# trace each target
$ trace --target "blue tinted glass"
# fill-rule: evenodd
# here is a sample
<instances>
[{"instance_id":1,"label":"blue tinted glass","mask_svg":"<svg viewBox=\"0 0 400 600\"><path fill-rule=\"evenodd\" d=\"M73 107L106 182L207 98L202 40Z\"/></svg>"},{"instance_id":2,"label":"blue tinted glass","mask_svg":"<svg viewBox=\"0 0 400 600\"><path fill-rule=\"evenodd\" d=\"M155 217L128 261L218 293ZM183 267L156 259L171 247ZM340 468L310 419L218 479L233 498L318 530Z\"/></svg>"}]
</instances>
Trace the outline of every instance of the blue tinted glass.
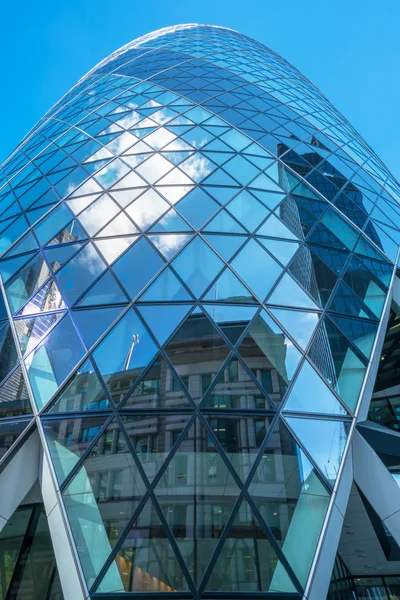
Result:
<instances>
[{"instance_id":1,"label":"blue tinted glass","mask_svg":"<svg viewBox=\"0 0 400 600\"><path fill-rule=\"evenodd\" d=\"M127 251L113 266L114 273L121 282L131 298L134 298L154 276L164 264L162 259L143 237Z\"/></svg>"}]
</instances>

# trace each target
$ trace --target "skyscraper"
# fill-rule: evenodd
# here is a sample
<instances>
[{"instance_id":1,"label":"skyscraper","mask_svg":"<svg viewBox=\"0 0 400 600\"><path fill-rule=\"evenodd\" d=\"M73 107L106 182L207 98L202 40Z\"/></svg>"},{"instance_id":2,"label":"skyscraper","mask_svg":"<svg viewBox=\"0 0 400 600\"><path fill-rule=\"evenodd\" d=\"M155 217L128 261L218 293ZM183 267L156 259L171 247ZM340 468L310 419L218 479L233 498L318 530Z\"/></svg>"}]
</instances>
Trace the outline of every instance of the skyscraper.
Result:
<instances>
[{"instance_id":1,"label":"skyscraper","mask_svg":"<svg viewBox=\"0 0 400 600\"><path fill-rule=\"evenodd\" d=\"M372 396L391 310L389 333L393 338L399 294L396 266L400 241L400 187L368 145L325 97L296 69L260 43L222 27L189 24L159 30L122 47L90 71L36 125L0 169L0 418L0 582L3 599L66 600L175 595L189 600L258 597L321 600L325 598L400 598L400 497L396 421L381 418L382 396L394 408L396 373L391 372L391 391L382 392L389 373L378 376L380 386Z\"/></svg>"}]
</instances>

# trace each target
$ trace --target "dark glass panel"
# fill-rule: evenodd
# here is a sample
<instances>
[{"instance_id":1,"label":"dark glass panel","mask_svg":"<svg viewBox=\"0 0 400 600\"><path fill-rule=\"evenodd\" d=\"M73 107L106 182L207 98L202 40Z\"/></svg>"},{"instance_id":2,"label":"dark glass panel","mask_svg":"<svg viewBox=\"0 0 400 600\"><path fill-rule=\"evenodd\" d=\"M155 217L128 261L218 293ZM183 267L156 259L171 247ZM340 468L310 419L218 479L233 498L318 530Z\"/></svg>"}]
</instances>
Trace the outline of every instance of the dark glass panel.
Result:
<instances>
[{"instance_id":1,"label":"dark glass panel","mask_svg":"<svg viewBox=\"0 0 400 600\"><path fill-rule=\"evenodd\" d=\"M186 320L168 343L165 350L180 377L186 379L186 385L192 398L198 403L203 395L201 380L204 374L210 374L212 381L230 352L229 347L204 313L197 313L193 312Z\"/></svg>"},{"instance_id":2,"label":"dark glass panel","mask_svg":"<svg viewBox=\"0 0 400 600\"><path fill-rule=\"evenodd\" d=\"M19 365L6 380L2 384L0 387L0 417L10 417L23 415L32 413L29 397L22 371Z\"/></svg>"},{"instance_id":3,"label":"dark glass panel","mask_svg":"<svg viewBox=\"0 0 400 600\"><path fill-rule=\"evenodd\" d=\"M190 415L180 414L164 414L150 413L150 416L138 415L124 415L123 420L126 430L138 457L149 481L153 481L159 470L190 419Z\"/></svg>"},{"instance_id":4,"label":"dark glass panel","mask_svg":"<svg viewBox=\"0 0 400 600\"><path fill-rule=\"evenodd\" d=\"M182 385L178 377L169 366L161 354L159 354L155 361L139 382L134 388L124 403L122 408L143 409L150 409L165 408L174 409L182 407L185 408L191 408L192 406ZM111 390L112 397L117 404L122 400L126 393L126 386L122 385L119 388L117 384ZM188 377L184 383L188 385Z\"/></svg>"},{"instance_id":5,"label":"dark glass panel","mask_svg":"<svg viewBox=\"0 0 400 600\"><path fill-rule=\"evenodd\" d=\"M280 563L276 552L248 503L244 499L229 530L205 589L209 591L230 592L295 592L296 590L283 565Z\"/></svg>"},{"instance_id":6,"label":"dark glass panel","mask_svg":"<svg viewBox=\"0 0 400 600\"><path fill-rule=\"evenodd\" d=\"M290 340L266 312L262 311L250 327L241 343L238 351L248 367L253 373L261 385L266 385L268 394L272 401L276 404L280 403L293 376L301 357L300 353Z\"/></svg>"},{"instance_id":7,"label":"dark glass panel","mask_svg":"<svg viewBox=\"0 0 400 600\"><path fill-rule=\"evenodd\" d=\"M155 489L155 493L176 540L183 557L194 580L199 584L236 500L239 490L234 479L200 420L196 419L183 439L163 474Z\"/></svg>"}]
</instances>

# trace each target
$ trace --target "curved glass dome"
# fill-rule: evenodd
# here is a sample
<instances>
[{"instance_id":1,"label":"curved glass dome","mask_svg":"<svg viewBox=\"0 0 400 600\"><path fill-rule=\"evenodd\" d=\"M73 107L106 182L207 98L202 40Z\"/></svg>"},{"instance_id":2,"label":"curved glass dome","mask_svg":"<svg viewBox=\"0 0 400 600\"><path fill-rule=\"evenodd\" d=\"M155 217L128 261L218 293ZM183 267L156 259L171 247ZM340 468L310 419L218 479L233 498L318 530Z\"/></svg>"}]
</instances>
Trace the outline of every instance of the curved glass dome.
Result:
<instances>
[{"instance_id":1,"label":"curved glass dome","mask_svg":"<svg viewBox=\"0 0 400 600\"><path fill-rule=\"evenodd\" d=\"M281 593L298 599L305 589L321 532L337 484L392 275L399 245L400 187L375 154L325 97L291 65L261 44L234 31L218 27L192 24L164 29L131 42L96 66L42 118L1 168L0 211L0 270L4 300L1 312L0 401L0 438L15 440L34 417L46 442L45 451L51 459L86 582L91 594L122 592L152 593L181 592L187 597Z\"/></svg>"}]
</instances>

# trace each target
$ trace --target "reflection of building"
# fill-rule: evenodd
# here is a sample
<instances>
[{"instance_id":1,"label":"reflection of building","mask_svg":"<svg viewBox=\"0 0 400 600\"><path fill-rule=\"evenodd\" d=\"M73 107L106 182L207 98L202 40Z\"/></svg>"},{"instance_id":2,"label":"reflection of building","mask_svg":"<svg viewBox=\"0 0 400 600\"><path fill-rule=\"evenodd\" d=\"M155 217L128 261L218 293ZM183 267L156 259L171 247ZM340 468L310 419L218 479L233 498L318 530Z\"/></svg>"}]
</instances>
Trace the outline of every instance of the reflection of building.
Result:
<instances>
[{"instance_id":1,"label":"reflection of building","mask_svg":"<svg viewBox=\"0 0 400 600\"><path fill-rule=\"evenodd\" d=\"M1 168L6 179L0 184L1 270L0 386L0 583L3 600L61 600L60 582L65 600L176 595L185 600L279 598L317 600L347 598L396 598L398 585L389 579L400 574L396 486L387 505L375 492L397 483L396 427L385 438L378 425L389 424L387 417L363 424L381 345L379 329L387 314L396 252L399 187L374 154L322 95L290 65L260 44L233 31L209 26L185 25L150 34L114 53L74 87L43 119ZM31 585L32 563L40 565L44 592ZM387 370L396 363L396 347L384 348ZM378 415L376 394L369 414ZM44 526L48 522L55 558ZM385 399L396 409L393 395ZM13 535L14 522L22 529Z\"/></svg>"}]
</instances>

